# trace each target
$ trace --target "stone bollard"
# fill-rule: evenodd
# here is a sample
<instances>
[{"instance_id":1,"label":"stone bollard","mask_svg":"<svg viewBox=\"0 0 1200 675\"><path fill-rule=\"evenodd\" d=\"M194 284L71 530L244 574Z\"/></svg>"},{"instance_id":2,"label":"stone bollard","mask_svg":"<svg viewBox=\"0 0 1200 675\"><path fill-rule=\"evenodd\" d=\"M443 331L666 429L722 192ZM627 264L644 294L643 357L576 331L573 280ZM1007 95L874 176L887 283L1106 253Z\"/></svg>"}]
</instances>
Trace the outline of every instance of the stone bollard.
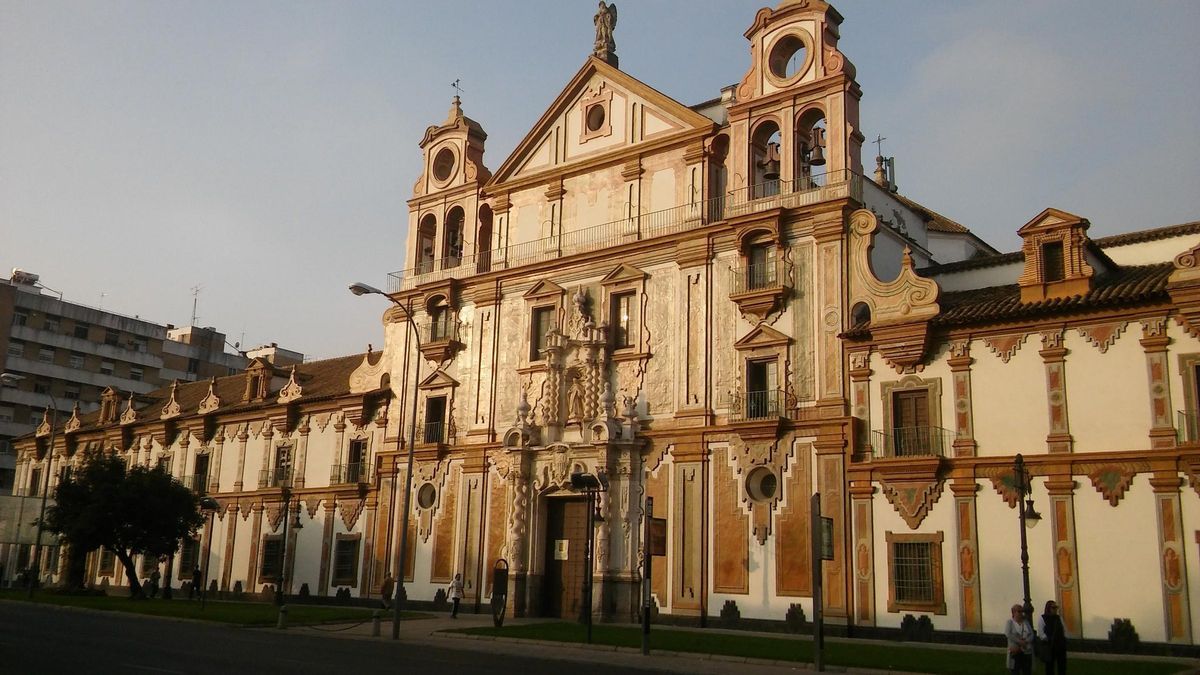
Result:
<instances>
[{"instance_id":1,"label":"stone bollard","mask_svg":"<svg viewBox=\"0 0 1200 675\"><path fill-rule=\"evenodd\" d=\"M376 609L373 613L373 623L371 636L377 638L381 636L381 611Z\"/></svg>"},{"instance_id":2,"label":"stone bollard","mask_svg":"<svg viewBox=\"0 0 1200 675\"><path fill-rule=\"evenodd\" d=\"M286 605L279 607L279 610L277 624L277 629L287 629L287 617L288 609Z\"/></svg>"}]
</instances>

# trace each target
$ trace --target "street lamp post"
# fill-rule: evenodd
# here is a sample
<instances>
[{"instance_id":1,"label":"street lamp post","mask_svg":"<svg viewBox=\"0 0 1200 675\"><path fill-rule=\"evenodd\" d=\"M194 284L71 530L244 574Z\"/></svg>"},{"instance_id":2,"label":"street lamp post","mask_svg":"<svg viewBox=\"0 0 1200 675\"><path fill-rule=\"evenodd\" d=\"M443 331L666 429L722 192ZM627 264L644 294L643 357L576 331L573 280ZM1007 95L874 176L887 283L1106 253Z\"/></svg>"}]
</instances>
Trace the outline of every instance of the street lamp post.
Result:
<instances>
[{"instance_id":1,"label":"street lamp post","mask_svg":"<svg viewBox=\"0 0 1200 675\"><path fill-rule=\"evenodd\" d=\"M206 555L203 570L203 576L201 594L201 609L204 610L206 606L206 602L209 567L211 562L212 552L212 540L215 533L215 515L219 507L219 503L211 497L202 497L199 503L201 510L209 513L210 522Z\"/></svg>"},{"instance_id":2,"label":"street lamp post","mask_svg":"<svg viewBox=\"0 0 1200 675\"><path fill-rule=\"evenodd\" d=\"M292 495L290 485L287 481L290 481L290 475L281 485L281 496L283 503L283 536L280 554L278 581L275 596L275 602L278 607L282 607L284 600L284 591L287 580L287 558L289 522L291 514L291 499ZM295 521L292 525L292 529L297 530L302 529L303 525L300 520L300 501L297 497Z\"/></svg>"},{"instance_id":3,"label":"street lamp post","mask_svg":"<svg viewBox=\"0 0 1200 675\"><path fill-rule=\"evenodd\" d=\"M1033 501L1031 495L1032 487L1030 481L1031 477L1021 454L1017 454L1014 463L1014 479L1018 493L1018 505L1020 525L1020 538L1023 592L1023 607L1026 620L1032 621L1033 613L1033 606L1030 593L1028 547L1026 530L1040 521L1041 516L1034 508Z\"/></svg>"},{"instance_id":4,"label":"street lamp post","mask_svg":"<svg viewBox=\"0 0 1200 675\"><path fill-rule=\"evenodd\" d=\"M43 529L50 479L50 470L56 435L58 408L55 397L47 391L51 404L51 425L49 442L46 452L45 470L43 471L39 517L37 521L37 537L33 555L31 556L30 567L27 571L27 597L32 598L39 579L39 572L43 533ZM0 373L0 381L12 383L25 379L23 376L12 373Z\"/></svg>"},{"instance_id":5,"label":"street lamp post","mask_svg":"<svg viewBox=\"0 0 1200 675\"><path fill-rule=\"evenodd\" d=\"M577 490L582 490L586 493L588 500L587 542L585 550L584 601L584 612L588 644L592 642L593 590L594 586L594 554L595 524L604 520L598 512L597 495L607 490L606 481L601 477L588 473L575 473L571 475L571 486Z\"/></svg>"},{"instance_id":6,"label":"street lamp post","mask_svg":"<svg viewBox=\"0 0 1200 675\"><path fill-rule=\"evenodd\" d=\"M401 536L393 602L394 614L392 626L392 640L398 640L403 601L406 596L404 588L408 538L408 523L411 507L412 480L417 419L416 414L418 402L418 386L420 382L420 351L421 347L420 334L409 309L381 290L359 282L349 285L349 290L356 296L372 294L385 297L404 313L404 317L412 331L418 352L414 369L415 373L407 453L404 495L401 519Z\"/></svg>"}]
</instances>

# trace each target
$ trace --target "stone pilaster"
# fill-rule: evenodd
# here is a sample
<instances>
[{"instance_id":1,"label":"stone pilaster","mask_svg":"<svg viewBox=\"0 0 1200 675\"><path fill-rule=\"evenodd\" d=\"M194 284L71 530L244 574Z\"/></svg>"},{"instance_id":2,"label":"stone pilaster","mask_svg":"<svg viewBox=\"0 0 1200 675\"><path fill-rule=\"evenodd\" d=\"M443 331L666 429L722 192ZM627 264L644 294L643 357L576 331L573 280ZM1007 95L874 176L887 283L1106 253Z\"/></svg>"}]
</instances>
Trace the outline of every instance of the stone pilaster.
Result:
<instances>
[{"instance_id":1,"label":"stone pilaster","mask_svg":"<svg viewBox=\"0 0 1200 675\"><path fill-rule=\"evenodd\" d=\"M1076 482L1069 476L1048 478L1046 482L1050 508L1050 524L1052 528L1054 585L1056 599L1060 608L1060 614L1069 635L1081 636L1082 626L1081 593L1078 570L1078 555L1075 531L1073 499Z\"/></svg>"},{"instance_id":2,"label":"stone pilaster","mask_svg":"<svg viewBox=\"0 0 1200 675\"><path fill-rule=\"evenodd\" d=\"M983 632L981 585L979 575L979 552L976 507L976 498L978 486L974 478L964 477L954 479L950 487L954 495L958 580L960 596L960 629L966 632Z\"/></svg>"},{"instance_id":3,"label":"stone pilaster","mask_svg":"<svg viewBox=\"0 0 1200 675\"><path fill-rule=\"evenodd\" d=\"M1187 581L1180 493L1179 489L1182 482L1178 475L1173 472L1155 472L1150 482L1154 492L1158 525L1163 611L1167 641L1172 643L1191 644L1190 606Z\"/></svg>"},{"instance_id":4,"label":"stone pilaster","mask_svg":"<svg viewBox=\"0 0 1200 675\"><path fill-rule=\"evenodd\" d=\"M1168 366L1167 349L1171 339L1166 334L1166 318L1154 318L1141 320L1143 338L1140 341L1146 355L1150 408L1150 438L1151 448L1157 449L1174 447L1176 443L1176 431L1173 424L1170 388L1168 380Z\"/></svg>"},{"instance_id":5,"label":"stone pilaster","mask_svg":"<svg viewBox=\"0 0 1200 675\"><path fill-rule=\"evenodd\" d=\"M853 528L852 534L854 542L852 563L855 606L853 614L852 623L859 626L874 626L876 622L875 613L875 594L874 555L873 546L874 538L872 505L875 488L869 481L852 481L849 490L851 498L851 513Z\"/></svg>"},{"instance_id":6,"label":"stone pilaster","mask_svg":"<svg viewBox=\"0 0 1200 675\"><path fill-rule=\"evenodd\" d=\"M221 476L225 437L223 431L219 430L216 434L214 440L215 446L212 452L214 465L211 469L213 479L210 484L208 489L210 493L217 493L220 489L220 478Z\"/></svg>"},{"instance_id":7,"label":"stone pilaster","mask_svg":"<svg viewBox=\"0 0 1200 675\"><path fill-rule=\"evenodd\" d=\"M252 593L257 592L259 581L258 569L262 532L262 520L264 507L262 503L256 503L251 508L252 526L246 585L244 591Z\"/></svg>"},{"instance_id":8,"label":"stone pilaster","mask_svg":"<svg viewBox=\"0 0 1200 675\"><path fill-rule=\"evenodd\" d=\"M956 436L953 444L955 457L972 457L976 455L977 445L974 438L973 425L973 413L971 379L971 366L974 360L970 355L970 340L965 338L951 342L950 347L951 356L948 360L952 374L952 388Z\"/></svg>"},{"instance_id":9,"label":"stone pilaster","mask_svg":"<svg viewBox=\"0 0 1200 675\"><path fill-rule=\"evenodd\" d=\"M220 585L222 591L229 591L230 587L236 539L237 522L239 515L239 507L235 501L227 508L225 517L226 523L225 542Z\"/></svg>"},{"instance_id":10,"label":"stone pilaster","mask_svg":"<svg viewBox=\"0 0 1200 675\"><path fill-rule=\"evenodd\" d=\"M307 451L309 435L311 430L307 416L305 416L298 429L299 438L297 443L293 484L294 488L303 488L305 485L305 480Z\"/></svg>"},{"instance_id":11,"label":"stone pilaster","mask_svg":"<svg viewBox=\"0 0 1200 675\"><path fill-rule=\"evenodd\" d=\"M1049 433L1046 439L1048 453L1072 453L1073 443L1069 426L1065 374L1065 360L1068 350L1062 346L1063 330L1054 330L1041 333L1043 347L1039 352L1043 359L1046 373L1046 389L1048 404Z\"/></svg>"},{"instance_id":12,"label":"stone pilaster","mask_svg":"<svg viewBox=\"0 0 1200 675\"><path fill-rule=\"evenodd\" d=\"M238 449L238 465L236 477L234 485L234 491L241 492L244 487L244 472L248 435L247 431L244 427L237 433Z\"/></svg>"},{"instance_id":13,"label":"stone pilaster","mask_svg":"<svg viewBox=\"0 0 1200 675\"><path fill-rule=\"evenodd\" d=\"M870 350L850 353L851 413L856 425L854 436L854 454L856 459L862 460L869 459L871 452L871 434L872 428L870 416L870 378L872 374L870 367Z\"/></svg>"},{"instance_id":14,"label":"stone pilaster","mask_svg":"<svg viewBox=\"0 0 1200 675\"><path fill-rule=\"evenodd\" d=\"M328 595L329 586L330 564L333 548L333 539L337 505L335 499L326 499L322 506L323 515L321 557L318 580L317 595L323 597Z\"/></svg>"}]
</instances>

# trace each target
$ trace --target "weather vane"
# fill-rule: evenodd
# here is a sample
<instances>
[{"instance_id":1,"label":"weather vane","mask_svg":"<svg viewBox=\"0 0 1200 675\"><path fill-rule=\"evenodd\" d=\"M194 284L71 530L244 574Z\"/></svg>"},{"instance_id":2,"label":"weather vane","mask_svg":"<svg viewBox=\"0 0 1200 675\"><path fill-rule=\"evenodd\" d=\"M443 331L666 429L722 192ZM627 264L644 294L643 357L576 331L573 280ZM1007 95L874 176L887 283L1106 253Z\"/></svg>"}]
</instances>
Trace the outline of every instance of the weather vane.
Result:
<instances>
[{"instance_id":1,"label":"weather vane","mask_svg":"<svg viewBox=\"0 0 1200 675\"><path fill-rule=\"evenodd\" d=\"M459 98L463 90L460 86L460 78L456 78L456 80L451 83L452 88L454 89L456 93L455 96Z\"/></svg>"}]
</instances>

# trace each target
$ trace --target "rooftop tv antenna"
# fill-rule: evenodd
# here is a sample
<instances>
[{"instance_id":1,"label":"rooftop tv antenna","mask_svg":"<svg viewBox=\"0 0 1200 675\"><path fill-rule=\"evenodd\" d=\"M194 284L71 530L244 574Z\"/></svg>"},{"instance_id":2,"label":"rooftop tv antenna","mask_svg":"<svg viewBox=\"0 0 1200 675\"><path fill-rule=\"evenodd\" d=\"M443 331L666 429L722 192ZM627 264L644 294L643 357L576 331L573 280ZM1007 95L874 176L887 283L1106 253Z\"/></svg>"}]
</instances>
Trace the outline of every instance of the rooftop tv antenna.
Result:
<instances>
[{"instance_id":1,"label":"rooftop tv antenna","mask_svg":"<svg viewBox=\"0 0 1200 675\"><path fill-rule=\"evenodd\" d=\"M197 316L198 296L203 288L203 284L198 284L190 289L193 296L193 303L190 326L197 326Z\"/></svg>"}]
</instances>

